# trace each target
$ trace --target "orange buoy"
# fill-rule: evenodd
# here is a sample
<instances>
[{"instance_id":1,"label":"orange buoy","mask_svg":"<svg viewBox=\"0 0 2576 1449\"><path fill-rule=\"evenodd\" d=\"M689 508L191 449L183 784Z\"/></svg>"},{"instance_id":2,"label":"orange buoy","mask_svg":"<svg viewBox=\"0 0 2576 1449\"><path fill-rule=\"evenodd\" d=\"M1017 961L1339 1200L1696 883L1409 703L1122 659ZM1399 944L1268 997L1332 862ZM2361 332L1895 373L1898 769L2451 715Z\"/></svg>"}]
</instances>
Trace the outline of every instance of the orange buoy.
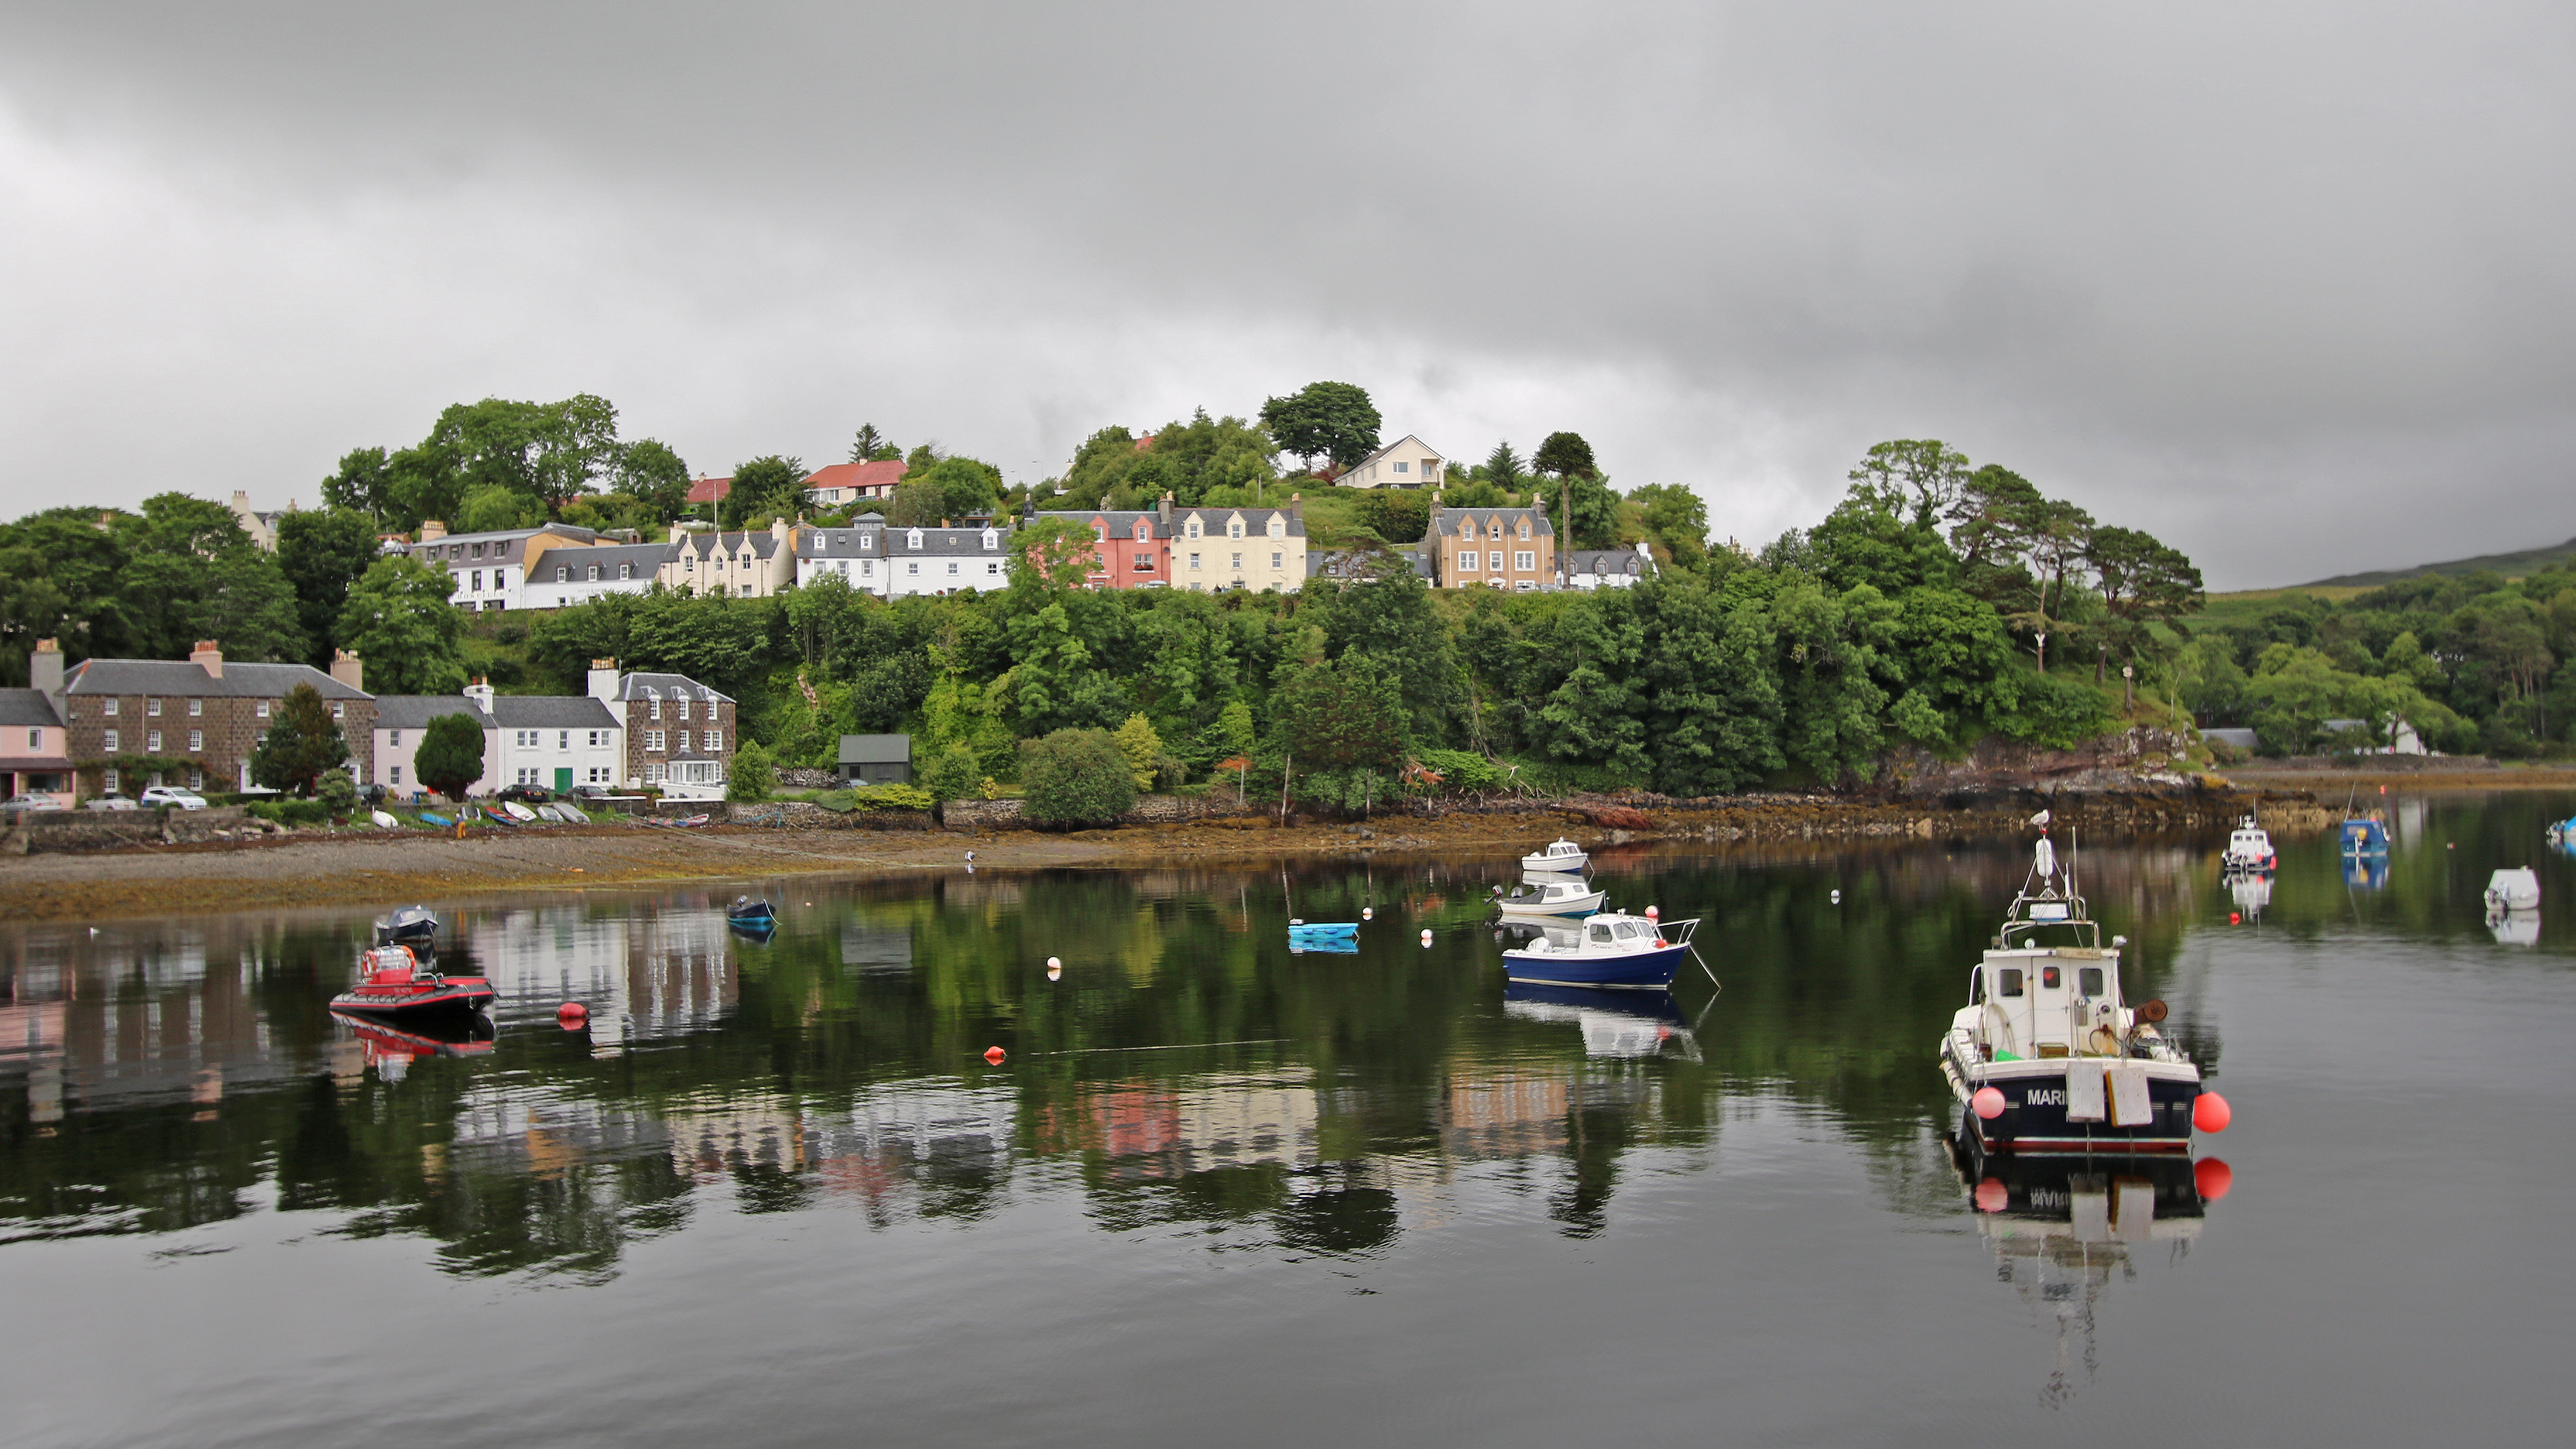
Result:
<instances>
[{"instance_id":1,"label":"orange buoy","mask_svg":"<svg viewBox=\"0 0 2576 1449\"><path fill-rule=\"evenodd\" d=\"M1994 1177L1987 1177L1979 1183L1974 1192L1974 1201L1978 1212L1997 1213L2007 1209L2010 1199L2009 1191L2004 1183Z\"/></svg>"},{"instance_id":2,"label":"orange buoy","mask_svg":"<svg viewBox=\"0 0 2576 1449\"><path fill-rule=\"evenodd\" d=\"M2214 1092L2204 1091L2196 1098L2193 1109L2194 1126L2202 1131L2215 1133L2225 1131L2232 1119L2232 1111L2223 1097Z\"/></svg>"},{"instance_id":3,"label":"orange buoy","mask_svg":"<svg viewBox=\"0 0 2576 1449\"><path fill-rule=\"evenodd\" d=\"M998 1066L1006 1060L1006 1054L1004 1049L996 1045L988 1048L983 1055L988 1064Z\"/></svg>"},{"instance_id":4,"label":"orange buoy","mask_svg":"<svg viewBox=\"0 0 2576 1449\"><path fill-rule=\"evenodd\" d=\"M2006 1099L1999 1089L1989 1086L1980 1089L1971 1096L1971 1108L1980 1119L1990 1121L2000 1116L2007 1107Z\"/></svg>"},{"instance_id":5,"label":"orange buoy","mask_svg":"<svg viewBox=\"0 0 2576 1449\"><path fill-rule=\"evenodd\" d=\"M2232 1169L2225 1161L2209 1157L2195 1164L2194 1177L2197 1193L2204 1202L2213 1202L2224 1198L2232 1188Z\"/></svg>"},{"instance_id":6,"label":"orange buoy","mask_svg":"<svg viewBox=\"0 0 2576 1449\"><path fill-rule=\"evenodd\" d=\"M567 1030L576 1030L586 1024L587 1010L580 1002L564 1002L558 1008L557 1013L559 1024Z\"/></svg>"}]
</instances>

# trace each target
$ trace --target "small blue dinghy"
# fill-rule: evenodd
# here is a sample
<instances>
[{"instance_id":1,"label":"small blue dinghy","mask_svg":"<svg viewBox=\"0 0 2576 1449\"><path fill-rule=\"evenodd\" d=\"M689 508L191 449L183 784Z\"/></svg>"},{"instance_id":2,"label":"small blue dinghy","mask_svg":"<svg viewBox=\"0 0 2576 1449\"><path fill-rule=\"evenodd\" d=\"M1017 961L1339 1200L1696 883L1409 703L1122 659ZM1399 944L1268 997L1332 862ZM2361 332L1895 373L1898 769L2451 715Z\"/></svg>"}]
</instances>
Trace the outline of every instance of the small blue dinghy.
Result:
<instances>
[{"instance_id":1,"label":"small blue dinghy","mask_svg":"<svg viewBox=\"0 0 2576 1449\"><path fill-rule=\"evenodd\" d=\"M1355 939L1358 928L1358 922L1308 922L1292 919L1287 928L1292 943L1303 941L1312 942L1339 939Z\"/></svg>"}]
</instances>

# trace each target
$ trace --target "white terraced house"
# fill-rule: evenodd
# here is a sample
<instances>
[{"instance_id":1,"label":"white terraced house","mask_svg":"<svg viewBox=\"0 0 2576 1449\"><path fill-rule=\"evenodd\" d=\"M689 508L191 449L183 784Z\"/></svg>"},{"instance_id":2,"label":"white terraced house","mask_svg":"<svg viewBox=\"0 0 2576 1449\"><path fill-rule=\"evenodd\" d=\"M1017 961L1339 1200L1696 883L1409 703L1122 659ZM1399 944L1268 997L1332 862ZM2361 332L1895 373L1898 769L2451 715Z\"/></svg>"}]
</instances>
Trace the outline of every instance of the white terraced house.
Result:
<instances>
[{"instance_id":1,"label":"white terraced house","mask_svg":"<svg viewBox=\"0 0 2576 1449\"><path fill-rule=\"evenodd\" d=\"M837 577L852 589L884 597L888 580L883 537L885 526L881 514L862 514L844 527L799 526L794 533L795 581L802 588L827 575Z\"/></svg>"},{"instance_id":2,"label":"white terraced house","mask_svg":"<svg viewBox=\"0 0 2576 1449\"><path fill-rule=\"evenodd\" d=\"M474 721L484 734L484 772L469 789L469 794L488 794L502 782L496 771L500 762L495 723L477 699L461 694L437 696L379 696L376 701L371 783L378 784L402 798L413 798L428 791L417 772L416 756L429 722L444 715L463 715Z\"/></svg>"},{"instance_id":3,"label":"white terraced house","mask_svg":"<svg viewBox=\"0 0 2576 1449\"><path fill-rule=\"evenodd\" d=\"M525 583L525 605L530 608L553 609L588 603L612 594L643 594L651 589L674 554L674 545L667 542L626 545L606 545L594 548L552 550L541 557Z\"/></svg>"},{"instance_id":4,"label":"white terraced house","mask_svg":"<svg viewBox=\"0 0 2576 1449\"><path fill-rule=\"evenodd\" d=\"M616 786L623 782L624 746L622 719L607 702L587 696L497 696L488 684L477 683L466 691L493 721L496 747L487 748L487 774L503 785L536 786L559 792L581 785Z\"/></svg>"},{"instance_id":5,"label":"white terraced house","mask_svg":"<svg viewBox=\"0 0 2576 1449\"><path fill-rule=\"evenodd\" d=\"M978 528L886 528L882 534L886 557L886 597L891 599L914 594L942 594L968 589L991 591L1007 587L1009 554L1004 531L991 525Z\"/></svg>"},{"instance_id":6,"label":"white terraced house","mask_svg":"<svg viewBox=\"0 0 2576 1449\"><path fill-rule=\"evenodd\" d=\"M495 611L529 606L526 588L532 567L543 573L547 554L559 551L586 552L601 543L593 530L557 523L536 528L472 534L449 534L441 521L424 521L418 542L408 547L413 558L444 568L452 580L452 601L468 611Z\"/></svg>"}]
</instances>

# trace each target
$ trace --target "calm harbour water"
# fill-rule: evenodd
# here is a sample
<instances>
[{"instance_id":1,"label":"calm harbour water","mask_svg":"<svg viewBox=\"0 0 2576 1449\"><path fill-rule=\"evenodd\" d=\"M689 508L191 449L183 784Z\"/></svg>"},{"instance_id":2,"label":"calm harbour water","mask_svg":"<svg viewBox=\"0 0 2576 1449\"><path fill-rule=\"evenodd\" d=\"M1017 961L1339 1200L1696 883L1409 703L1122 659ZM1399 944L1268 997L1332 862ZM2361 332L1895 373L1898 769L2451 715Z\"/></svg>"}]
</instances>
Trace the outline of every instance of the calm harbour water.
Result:
<instances>
[{"instance_id":1,"label":"calm harbour water","mask_svg":"<svg viewBox=\"0 0 2576 1449\"><path fill-rule=\"evenodd\" d=\"M1375 863L772 886L784 926L767 944L730 936L712 891L449 911L448 964L486 970L503 992L493 1040L447 1056L364 1039L326 1013L371 913L264 915L0 931L0 1439L35 1445L985 1442L1681 1439L1747 1443L2561 1443L2576 1400L2569 1205L2576 1191L2576 863L2540 842L2576 799L2393 796L2397 846L2385 881L2347 879L2330 838L2286 842L2268 902L2230 893L2210 839L2082 846L2096 916L2130 938L2128 996L2159 996L2237 1117L2187 1168L2007 1168L2014 1208L1982 1215L1943 1135L1954 1116L1933 1049L2025 860L2013 844L1760 854L1654 847L1603 861L1612 906L1697 917L1720 990L1693 968L1666 1009L1507 999L1484 899L1509 862ZM2489 928L2479 894L2495 865L2540 869L2542 925ZM1357 955L1291 953L1286 918L1352 919L1373 904ZM592 1006L587 1032L554 1024L564 999Z\"/></svg>"}]
</instances>

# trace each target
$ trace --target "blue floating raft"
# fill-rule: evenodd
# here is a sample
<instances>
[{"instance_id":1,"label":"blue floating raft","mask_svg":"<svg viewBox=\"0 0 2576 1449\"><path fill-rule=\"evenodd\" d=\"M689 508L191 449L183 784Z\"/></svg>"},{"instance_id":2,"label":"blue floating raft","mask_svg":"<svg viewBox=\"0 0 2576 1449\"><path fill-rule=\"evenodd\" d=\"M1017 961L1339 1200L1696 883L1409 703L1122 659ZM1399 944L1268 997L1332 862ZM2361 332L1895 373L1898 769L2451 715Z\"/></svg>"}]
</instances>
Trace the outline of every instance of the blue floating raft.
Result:
<instances>
[{"instance_id":1,"label":"blue floating raft","mask_svg":"<svg viewBox=\"0 0 2576 1449\"><path fill-rule=\"evenodd\" d=\"M1291 940L1302 939L1355 938L1358 928L1358 922L1306 922L1293 920L1289 923L1288 930Z\"/></svg>"}]
</instances>

